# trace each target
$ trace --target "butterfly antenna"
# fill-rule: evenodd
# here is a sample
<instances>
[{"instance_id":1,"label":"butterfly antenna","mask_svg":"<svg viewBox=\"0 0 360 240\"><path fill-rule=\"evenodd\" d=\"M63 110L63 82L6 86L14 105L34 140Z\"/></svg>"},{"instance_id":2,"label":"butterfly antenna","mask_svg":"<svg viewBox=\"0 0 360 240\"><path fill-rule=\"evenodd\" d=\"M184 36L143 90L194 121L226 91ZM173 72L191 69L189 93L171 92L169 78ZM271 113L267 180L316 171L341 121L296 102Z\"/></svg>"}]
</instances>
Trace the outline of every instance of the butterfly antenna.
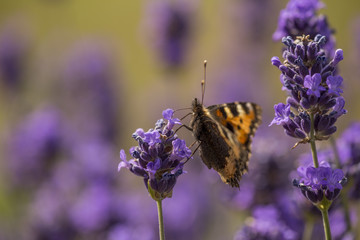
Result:
<instances>
[{"instance_id":1,"label":"butterfly antenna","mask_svg":"<svg viewBox=\"0 0 360 240\"><path fill-rule=\"evenodd\" d=\"M202 95L201 104L203 104L204 97L205 91L206 76L206 72L207 60L205 60L204 63L204 78L201 82L202 90Z\"/></svg>"},{"instance_id":2,"label":"butterfly antenna","mask_svg":"<svg viewBox=\"0 0 360 240\"><path fill-rule=\"evenodd\" d=\"M181 108L174 110L174 113L180 111L185 110L189 110L193 109L190 107L186 107L188 108Z\"/></svg>"}]
</instances>

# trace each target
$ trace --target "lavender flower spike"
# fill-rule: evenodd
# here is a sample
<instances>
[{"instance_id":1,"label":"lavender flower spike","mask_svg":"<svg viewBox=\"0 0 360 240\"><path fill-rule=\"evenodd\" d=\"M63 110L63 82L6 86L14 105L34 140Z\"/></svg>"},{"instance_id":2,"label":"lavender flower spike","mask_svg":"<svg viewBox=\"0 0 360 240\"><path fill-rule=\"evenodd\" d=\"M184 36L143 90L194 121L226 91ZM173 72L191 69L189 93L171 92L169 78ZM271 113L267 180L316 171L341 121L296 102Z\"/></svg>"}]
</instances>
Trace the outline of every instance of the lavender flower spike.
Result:
<instances>
[{"instance_id":1,"label":"lavender flower spike","mask_svg":"<svg viewBox=\"0 0 360 240\"><path fill-rule=\"evenodd\" d=\"M143 178L146 187L154 200L160 200L172 196L172 191L176 183L177 177L184 173L183 168L184 162L182 161L187 159L191 156L192 152L186 145L185 141L179 138L174 132L173 127L181 124L180 120L172 117L174 112L172 109L168 109L163 112L163 117L167 120L167 124L163 119L158 120L155 125L155 129L151 129L146 132L142 129L137 129L133 136L134 139L138 142L138 146L130 148L130 153L133 159L127 161L125 152L122 148L120 152L120 157L121 161L118 166L118 170L125 168L129 169L134 174Z\"/></svg>"},{"instance_id":2,"label":"lavender flower spike","mask_svg":"<svg viewBox=\"0 0 360 240\"><path fill-rule=\"evenodd\" d=\"M270 125L275 123L284 127L286 134L295 138L300 138L299 143L305 143L309 141L310 137L311 118L314 122L314 136L315 140L325 140L338 129L334 125L339 117L347 112L344 109L345 101L341 95L343 93L342 86L343 78L335 73L337 65L343 58L343 53L340 48L334 53L334 58L330 59L326 57L324 47L325 36L317 35L313 40L308 36L297 37L294 41L290 36L282 39L287 48L283 52L284 61L282 63L277 56L271 59L273 65L277 67L281 72L280 79L284 89L288 94L287 105L282 103L275 105L275 116Z\"/></svg>"}]
</instances>

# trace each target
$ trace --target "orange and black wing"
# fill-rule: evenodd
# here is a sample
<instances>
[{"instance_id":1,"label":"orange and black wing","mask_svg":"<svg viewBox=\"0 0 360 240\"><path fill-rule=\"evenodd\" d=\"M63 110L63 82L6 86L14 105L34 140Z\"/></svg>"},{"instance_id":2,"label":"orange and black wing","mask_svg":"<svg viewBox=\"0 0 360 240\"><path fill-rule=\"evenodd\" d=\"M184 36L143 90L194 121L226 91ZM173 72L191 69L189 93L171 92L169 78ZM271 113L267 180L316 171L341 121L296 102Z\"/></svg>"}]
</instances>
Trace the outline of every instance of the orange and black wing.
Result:
<instances>
[{"instance_id":1,"label":"orange and black wing","mask_svg":"<svg viewBox=\"0 0 360 240\"><path fill-rule=\"evenodd\" d=\"M208 107L209 112L213 119L230 131L234 138L250 152L251 140L256 130L261 122L261 109L259 105L253 103L247 102L235 102L233 103L223 104L219 105L215 105Z\"/></svg>"}]
</instances>

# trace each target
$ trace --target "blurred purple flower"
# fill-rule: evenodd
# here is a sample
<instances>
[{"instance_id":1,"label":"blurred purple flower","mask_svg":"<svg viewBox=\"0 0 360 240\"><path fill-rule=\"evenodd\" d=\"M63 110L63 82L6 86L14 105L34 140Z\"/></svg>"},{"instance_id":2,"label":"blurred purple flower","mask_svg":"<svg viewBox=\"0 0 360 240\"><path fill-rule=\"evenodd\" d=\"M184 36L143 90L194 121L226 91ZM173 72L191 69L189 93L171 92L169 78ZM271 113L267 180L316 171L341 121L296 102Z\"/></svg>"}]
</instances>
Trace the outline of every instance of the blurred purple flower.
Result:
<instances>
[{"instance_id":1,"label":"blurred purple flower","mask_svg":"<svg viewBox=\"0 0 360 240\"><path fill-rule=\"evenodd\" d=\"M340 162L341 166L345 173L351 183L349 185L353 186L348 190L351 198L356 200L360 199L360 194L358 190L360 189L360 122L354 122L345 130L341 136L337 141L337 147L339 154Z\"/></svg>"},{"instance_id":2,"label":"blurred purple flower","mask_svg":"<svg viewBox=\"0 0 360 240\"><path fill-rule=\"evenodd\" d=\"M167 197L171 197L173 188L176 183L177 177L183 173L183 164L182 160L189 158L191 155L191 151L186 145L184 140L179 139L172 128L177 124L181 124L178 118L173 118L174 110L168 109L163 112L163 116L168 122L166 125L163 119L159 119L155 125L155 129L151 129L146 132L142 129L137 129L133 136L134 139L138 142L139 146L133 147L129 150L133 158L127 162L125 151L122 149L120 152L120 157L121 161L118 166L118 171L122 168L127 168L136 175L144 178L144 183L150 194L155 200L161 200Z\"/></svg>"},{"instance_id":3,"label":"blurred purple flower","mask_svg":"<svg viewBox=\"0 0 360 240\"><path fill-rule=\"evenodd\" d=\"M337 141L337 145L339 150L340 158L342 165L347 166L354 166L360 163L360 122L353 122L342 134L340 138Z\"/></svg>"},{"instance_id":4,"label":"blurred purple flower","mask_svg":"<svg viewBox=\"0 0 360 240\"><path fill-rule=\"evenodd\" d=\"M309 35L313 39L316 35L320 34L326 37L327 41L325 48L328 56L333 53L333 51L335 44L335 40L333 34L334 30L329 27L327 21L326 16L322 15L317 15L317 11L325 5L318 0L290 0L285 8L280 13L278 21L278 26L276 30L273 35L273 40L278 41L285 37L290 36L294 38L298 36Z\"/></svg>"},{"instance_id":5,"label":"blurred purple flower","mask_svg":"<svg viewBox=\"0 0 360 240\"><path fill-rule=\"evenodd\" d=\"M69 217L71 222L77 230L78 228L80 232L94 232L100 229L106 228L108 224L108 220L111 216L112 207L112 190L109 185L100 183L96 183L98 184L93 184L83 190L76 199L72 205L69 210Z\"/></svg>"},{"instance_id":6,"label":"blurred purple flower","mask_svg":"<svg viewBox=\"0 0 360 240\"><path fill-rule=\"evenodd\" d=\"M293 240L298 239L297 233L292 230L287 226L286 227L286 222L282 221L282 220L278 211L275 206L270 205L265 206L260 206L256 208L253 212L252 218L247 221L245 226L237 233L234 239L237 240L256 240L260 239L275 240L281 239L286 240Z\"/></svg>"},{"instance_id":7,"label":"blurred purple flower","mask_svg":"<svg viewBox=\"0 0 360 240\"><path fill-rule=\"evenodd\" d=\"M28 240L43 239L55 240L60 239L70 239L87 238L90 236L97 239L104 239L108 235L109 229L130 224L130 219L125 216L134 209L121 208L126 204L118 199L118 189L116 185L115 173L113 169L113 148L109 145L107 141L89 140L89 142L78 143L73 145L74 151L68 150L66 158L56 163L48 177L35 192L28 211L27 220L27 227L24 231L24 239Z\"/></svg>"},{"instance_id":8,"label":"blurred purple flower","mask_svg":"<svg viewBox=\"0 0 360 240\"><path fill-rule=\"evenodd\" d=\"M207 221L213 212L212 208L214 203L210 195L211 193L210 188L206 187L206 181L199 179L199 175L188 173L185 179L177 183L173 198L163 202L164 219L166 219L166 233L167 239L177 240L188 239L203 239L208 229Z\"/></svg>"},{"instance_id":9,"label":"blurred purple flower","mask_svg":"<svg viewBox=\"0 0 360 240\"><path fill-rule=\"evenodd\" d=\"M29 187L37 184L48 177L51 166L54 165L59 154L64 146L63 135L64 135L63 120L58 110L49 106L35 111L25 118L22 123L15 127L8 139L7 156L10 170L14 183L20 185Z\"/></svg>"},{"instance_id":10,"label":"blurred purple flower","mask_svg":"<svg viewBox=\"0 0 360 240\"><path fill-rule=\"evenodd\" d=\"M115 94L113 83L115 74L110 53L98 43L94 43L90 42L82 42L74 46L65 64L65 68L63 78L64 96L65 107L69 113L72 123L80 134L91 138L100 136L108 140L113 141L117 133L118 127L115 96L121 96Z\"/></svg>"},{"instance_id":11,"label":"blurred purple flower","mask_svg":"<svg viewBox=\"0 0 360 240\"><path fill-rule=\"evenodd\" d=\"M107 240L132 240L136 239L149 240L156 240L157 238L155 232L154 234L154 229L148 226L140 225L136 226L136 227L124 225L119 224L112 228L110 230L106 239Z\"/></svg>"},{"instance_id":12,"label":"blurred purple flower","mask_svg":"<svg viewBox=\"0 0 360 240\"><path fill-rule=\"evenodd\" d=\"M346 220L344 214L344 210L341 208L337 208L330 211L329 216L329 220L330 222L333 239L340 240L355 240L355 236L347 229L347 225ZM356 226L357 221L358 221L357 217L355 213L356 211L355 209L351 209L349 218L351 226Z\"/></svg>"},{"instance_id":13,"label":"blurred purple flower","mask_svg":"<svg viewBox=\"0 0 360 240\"><path fill-rule=\"evenodd\" d=\"M239 191L220 194L225 197L226 204L230 203L241 210L254 210L257 206L271 204L278 207L283 219L286 215L288 226L297 232L302 232L301 224L298 223L297 215L294 210L290 210L291 206L286 206L294 202L288 197L292 191L291 184L288 183L289 179L288 174L294 167L294 161L289 161L289 159L295 158L295 156L286 152L284 146L290 145L285 140L285 136L276 136L276 133L269 131L268 136L264 135L258 136L254 141L252 160L249 166L250 171L248 175L244 177L242 186ZM271 141L275 138L279 141Z\"/></svg>"},{"instance_id":14,"label":"blurred purple flower","mask_svg":"<svg viewBox=\"0 0 360 240\"><path fill-rule=\"evenodd\" d=\"M24 30L19 28L13 21L9 23L4 25L0 33L0 78L9 89L14 90L18 88L22 83L21 77L24 73L24 63L26 55L27 47L27 38L24 34Z\"/></svg>"},{"instance_id":15,"label":"blurred purple flower","mask_svg":"<svg viewBox=\"0 0 360 240\"><path fill-rule=\"evenodd\" d=\"M155 47L163 62L170 67L178 67L182 65L187 51L187 47L190 36L191 38L192 27L191 23L193 18L193 6L185 2L181 2L156 1L158 2L153 2L147 7L147 11L145 19L146 25L146 30L152 41L150 41Z\"/></svg>"}]
</instances>

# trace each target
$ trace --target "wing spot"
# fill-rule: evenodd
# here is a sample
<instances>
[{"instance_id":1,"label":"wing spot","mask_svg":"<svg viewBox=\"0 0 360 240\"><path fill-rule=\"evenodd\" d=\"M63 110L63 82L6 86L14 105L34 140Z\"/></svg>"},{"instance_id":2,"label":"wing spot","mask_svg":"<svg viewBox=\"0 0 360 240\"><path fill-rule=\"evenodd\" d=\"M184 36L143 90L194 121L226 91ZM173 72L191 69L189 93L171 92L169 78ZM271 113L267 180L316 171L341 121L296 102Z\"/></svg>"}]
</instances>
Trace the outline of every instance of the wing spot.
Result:
<instances>
[{"instance_id":1,"label":"wing spot","mask_svg":"<svg viewBox=\"0 0 360 240\"><path fill-rule=\"evenodd\" d=\"M227 121L226 126L232 133L234 133L234 129L232 125L228 122Z\"/></svg>"},{"instance_id":2,"label":"wing spot","mask_svg":"<svg viewBox=\"0 0 360 240\"><path fill-rule=\"evenodd\" d=\"M220 109L219 107L219 111L220 111L222 116L223 116L224 119L227 119L228 115L225 109L223 108L225 107L221 107Z\"/></svg>"}]
</instances>

